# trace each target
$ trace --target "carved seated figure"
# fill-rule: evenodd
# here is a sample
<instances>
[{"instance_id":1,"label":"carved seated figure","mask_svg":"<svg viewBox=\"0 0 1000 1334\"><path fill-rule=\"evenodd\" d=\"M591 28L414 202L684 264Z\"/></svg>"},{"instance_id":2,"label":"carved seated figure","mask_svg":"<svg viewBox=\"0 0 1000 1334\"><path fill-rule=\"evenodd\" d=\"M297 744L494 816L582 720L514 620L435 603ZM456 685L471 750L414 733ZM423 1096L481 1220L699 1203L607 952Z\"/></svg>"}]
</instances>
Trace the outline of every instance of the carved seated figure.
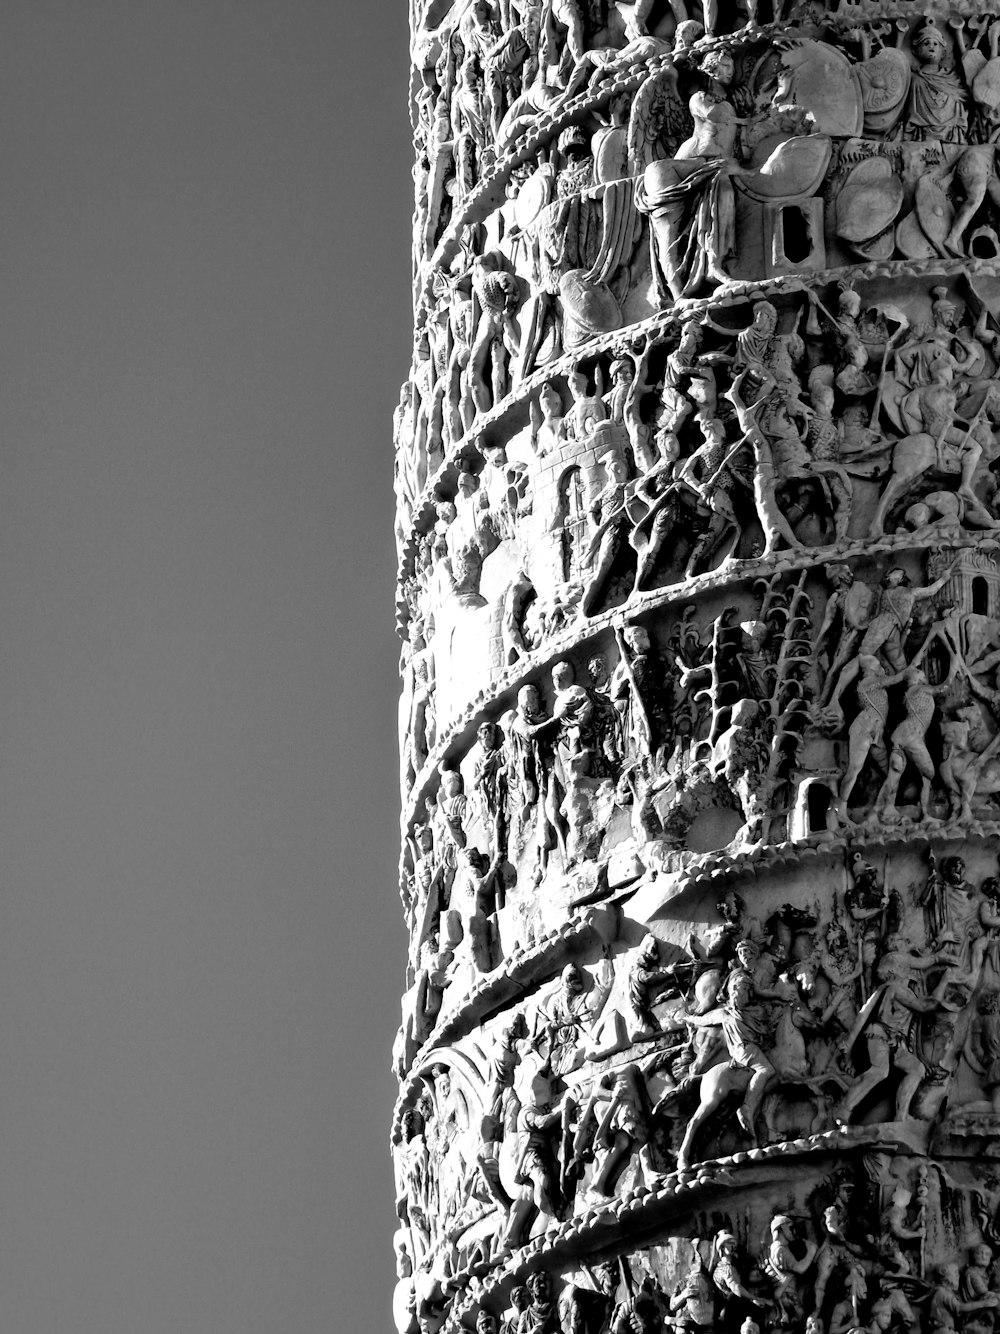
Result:
<instances>
[{"instance_id":1,"label":"carved seated figure","mask_svg":"<svg viewBox=\"0 0 1000 1334\"><path fill-rule=\"evenodd\" d=\"M696 294L704 282L728 282L728 263L736 251L734 181L758 199L785 199L805 197L820 187L830 158L831 142L827 136L811 134L815 126L811 113L795 106L771 107L762 115L748 119L737 116L727 92L736 71L731 54L720 49L707 52L700 65L709 87L691 97L688 108L695 130L672 157L649 163L637 188L636 206L651 217L651 259L657 295L662 303ZM739 128L754 125L756 142L747 164L741 163L735 150Z\"/></svg>"}]
</instances>

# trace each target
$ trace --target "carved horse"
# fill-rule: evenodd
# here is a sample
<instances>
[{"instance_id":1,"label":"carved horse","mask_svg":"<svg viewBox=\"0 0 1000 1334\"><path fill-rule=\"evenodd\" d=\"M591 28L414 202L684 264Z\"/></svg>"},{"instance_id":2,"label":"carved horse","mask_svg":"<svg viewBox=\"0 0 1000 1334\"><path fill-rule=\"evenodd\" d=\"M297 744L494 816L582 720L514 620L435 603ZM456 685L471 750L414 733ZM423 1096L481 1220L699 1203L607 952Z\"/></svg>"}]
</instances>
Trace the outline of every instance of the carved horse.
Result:
<instances>
[{"instance_id":1,"label":"carved horse","mask_svg":"<svg viewBox=\"0 0 1000 1334\"><path fill-rule=\"evenodd\" d=\"M949 479L962 476L964 453L970 448L981 447L981 456L975 466L977 472L992 463L998 452L992 432L984 430L977 436L973 435L980 423L1000 421L1000 391L992 384L986 391L979 408L969 424L963 444L948 443L944 438L925 431L912 433L896 441L893 447L890 476L879 502L872 521L869 537L882 536L885 521L892 507L924 475ZM1000 528L1000 523L979 500L960 489L959 493L967 516L976 527L993 529Z\"/></svg>"},{"instance_id":2,"label":"carved horse","mask_svg":"<svg viewBox=\"0 0 1000 1334\"><path fill-rule=\"evenodd\" d=\"M847 1081L838 1072L830 1071L818 1076L800 1078L776 1074L762 1102L762 1118L767 1142L776 1142L782 1137L774 1116L782 1101L777 1092L778 1087L801 1090L815 1097L815 1109L806 1133L812 1135L819 1133L827 1126L838 1096L844 1092ZM742 1097L746 1092L752 1072L744 1067L734 1067L725 1059L700 1077L699 1105L689 1122L677 1156L677 1168L683 1171L690 1167L695 1137L708 1119L719 1110L731 1095ZM830 1087L835 1090L837 1096L830 1096Z\"/></svg>"}]
</instances>

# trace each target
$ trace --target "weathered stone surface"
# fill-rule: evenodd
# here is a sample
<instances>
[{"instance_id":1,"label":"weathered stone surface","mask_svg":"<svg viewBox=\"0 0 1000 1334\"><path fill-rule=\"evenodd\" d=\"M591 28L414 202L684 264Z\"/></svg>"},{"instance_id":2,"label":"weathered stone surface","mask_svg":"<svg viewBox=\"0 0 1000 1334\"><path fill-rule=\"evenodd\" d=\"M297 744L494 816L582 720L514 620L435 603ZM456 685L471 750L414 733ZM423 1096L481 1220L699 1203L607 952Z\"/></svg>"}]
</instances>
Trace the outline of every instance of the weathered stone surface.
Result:
<instances>
[{"instance_id":1,"label":"weathered stone surface","mask_svg":"<svg viewBox=\"0 0 1000 1334\"><path fill-rule=\"evenodd\" d=\"M607 1334L994 1330L1000 1311L1000 514L993 464L1000 455L1000 178L997 166L1000 17L940 3L929 17L905 3L690 5L684 0L411 0L416 166L414 359L395 422L401 664L402 899L411 940L394 1066L401 1086L391 1134L397 1184L395 1323L400 1333Z\"/></svg>"}]
</instances>

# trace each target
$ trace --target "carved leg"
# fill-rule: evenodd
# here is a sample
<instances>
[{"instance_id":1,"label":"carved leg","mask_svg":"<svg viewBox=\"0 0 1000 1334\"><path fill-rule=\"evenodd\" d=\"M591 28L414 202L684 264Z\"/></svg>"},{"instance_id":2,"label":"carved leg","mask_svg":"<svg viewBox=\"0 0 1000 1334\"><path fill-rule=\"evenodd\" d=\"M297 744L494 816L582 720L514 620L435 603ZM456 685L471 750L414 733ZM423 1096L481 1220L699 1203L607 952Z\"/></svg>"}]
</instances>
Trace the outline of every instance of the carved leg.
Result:
<instances>
[{"instance_id":1,"label":"carved leg","mask_svg":"<svg viewBox=\"0 0 1000 1334\"><path fill-rule=\"evenodd\" d=\"M906 1119L910 1113L910 1105L921 1081L927 1073L923 1063L905 1048L901 1047L896 1052L895 1061L896 1067L906 1072L896 1096L895 1115L897 1120Z\"/></svg>"},{"instance_id":2,"label":"carved leg","mask_svg":"<svg viewBox=\"0 0 1000 1334\"><path fill-rule=\"evenodd\" d=\"M883 535L885 521L890 509L897 499L904 494L911 481L919 474L909 474L902 476L894 472L886 486L875 512L869 531L869 537L878 537Z\"/></svg>"}]
</instances>

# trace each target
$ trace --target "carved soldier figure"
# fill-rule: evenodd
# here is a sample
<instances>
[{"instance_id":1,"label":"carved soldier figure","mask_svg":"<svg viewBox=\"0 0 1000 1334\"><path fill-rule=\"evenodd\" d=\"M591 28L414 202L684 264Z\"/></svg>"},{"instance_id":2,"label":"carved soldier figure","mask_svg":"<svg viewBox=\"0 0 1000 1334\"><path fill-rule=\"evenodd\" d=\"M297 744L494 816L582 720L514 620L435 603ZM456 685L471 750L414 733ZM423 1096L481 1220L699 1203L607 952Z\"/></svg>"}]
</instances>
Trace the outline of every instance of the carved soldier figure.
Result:
<instances>
[{"instance_id":1,"label":"carved soldier figure","mask_svg":"<svg viewBox=\"0 0 1000 1334\"><path fill-rule=\"evenodd\" d=\"M815 651L821 670L826 673L820 697L821 704L827 700L836 686L839 672L856 653L868 621L873 594L866 584L857 581L850 566L843 564L831 564L824 567L826 576L833 590L828 597L823 618L815 642ZM823 648L828 638L836 647L832 655Z\"/></svg>"},{"instance_id":2,"label":"carved soldier figure","mask_svg":"<svg viewBox=\"0 0 1000 1334\"><path fill-rule=\"evenodd\" d=\"M816 1256L818 1248L815 1243L807 1242L803 1253L799 1255L793 1245L795 1239L793 1221L787 1215L779 1214L770 1223L771 1243L767 1253L767 1270L776 1283L773 1299L778 1324L785 1326L790 1325L795 1317L801 1314L801 1295L799 1289L799 1279L810 1269Z\"/></svg>"},{"instance_id":3,"label":"carved soldier figure","mask_svg":"<svg viewBox=\"0 0 1000 1334\"><path fill-rule=\"evenodd\" d=\"M518 1334L519 1323L522 1316L528 1309L531 1299L528 1289L522 1285L512 1287L510 1295L511 1307L505 1315L501 1328L501 1334Z\"/></svg>"},{"instance_id":4,"label":"carved soldier figure","mask_svg":"<svg viewBox=\"0 0 1000 1334\"><path fill-rule=\"evenodd\" d=\"M860 1307L866 1296L867 1284L863 1261L864 1254L861 1248L846 1235L847 1224L839 1207L831 1204L823 1213L824 1234L815 1256L814 1304L817 1311L822 1309L830 1279L839 1272L845 1292L845 1303L849 1304L850 1316L856 1326L860 1324Z\"/></svg>"},{"instance_id":5,"label":"carved soldier figure","mask_svg":"<svg viewBox=\"0 0 1000 1334\"><path fill-rule=\"evenodd\" d=\"M474 762L473 785L478 795L485 829L494 855L506 856L507 787L508 781L503 733L495 722L488 720L479 725L478 734L479 749Z\"/></svg>"},{"instance_id":6,"label":"carved soldier figure","mask_svg":"<svg viewBox=\"0 0 1000 1334\"><path fill-rule=\"evenodd\" d=\"M920 776L919 815L925 819L929 816L931 785L935 772L935 765L927 748L926 736L935 712L935 690L929 684L921 668L910 666L901 675L906 687L904 698L905 716L891 734L891 747L887 776L877 799L879 814L884 821L899 818L895 808L895 800L901 778L908 760Z\"/></svg>"},{"instance_id":7,"label":"carved soldier figure","mask_svg":"<svg viewBox=\"0 0 1000 1334\"><path fill-rule=\"evenodd\" d=\"M1000 1294L990 1291L977 1300L963 1301L959 1295L960 1273L958 1264L946 1263L937 1268L937 1284L932 1290L928 1313L928 1334L946 1334L966 1328L965 1323L956 1323L956 1317L976 1311L996 1308L1000 1303Z\"/></svg>"},{"instance_id":8,"label":"carved soldier figure","mask_svg":"<svg viewBox=\"0 0 1000 1334\"><path fill-rule=\"evenodd\" d=\"M582 973L576 964L567 964L562 973L557 991L541 1014L548 1040L548 1065L554 1075L562 1075L579 1068L584 1059L586 1042L606 1002L612 986L613 974L607 960L602 976L589 992L585 991Z\"/></svg>"},{"instance_id":9,"label":"carved soldier figure","mask_svg":"<svg viewBox=\"0 0 1000 1334\"><path fill-rule=\"evenodd\" d=\"M932 17L923 21L913 41L913 53L917 63L913 71L905 127L905 137L917 140L935 140L963 143L968 125L967 95L950 54L951 41Z\"/></svg>"},{"instance_id":10,"label":"carved soldier figure","mask_svg":"<svg viewBox=\"0 0 1000 1334\"><path fill-rule=\"evenodd\" d=\"M632 1041L658 1033L662 1030L660 1022L652 1008L653 998L657 990L663 987L676 985L676 966L659 967L659 943L653 935L647 934L643 939L628 970L628 999L634 1025L629 1035Z\"/></svg>"},{"instance_id":11,"label":"carved soldier figure","mask_svg":"<svg viewBox=\"0 0 1000 1334\"><path fill-rule=\"evenodd\" d=\"M609 1075L603 1077L595 1094L597 1102L606 1101L607 1105L600 1117L594 1136L594 1143L598 1146L591 1190L597 1195L609 1195L630 1154L637 1151L642 1182L649 1189L655 1184L656 1172L652 1164L650 1144L651 1131L650 1127L651 1109L644 1077L636 1063L628 1063Z\"/></svg>"},{"instance_id":12,"label":"carved soldier figure","mask_svg":"<svg viewBox=\"0 0 1000 1334\"><path fill-rule=\"evenodd\" d=\"M507 732L510 755L508 766L510 813L512 819L517 819L522 830L526 828L533 810L538 834L538 876L544 873L550 849L556 847L565 860L567 823L560 809L561 796L555 772L551 742L540 733L548 719L542 709L537 685L527 684L518 692L517 707Z\"/></svg>"},{"instance_id":13,"label":"carved soldier figure","mask_svg":"<svg viewBox=\"0 0 1000 1334\"><path fill-rule=\"evenodd\" d=\"M715 1291L710 1277L704 1266L697 1245L692 1244L693 1254L691 1266L669 1299L669 1308L674 1320L675 1329L681 1334L695 1334L712 1329L715 1322Z\"/></svg>"},{"instance_id":14,"label":"carved soldier figure","mask_svg":"<svg viewBox=\"0 0 1000 1334\"><path fill-rule=\"evenodd\" d=\"M593 531L586 553L586 563L592 572L585 590L581 606L585 615L593 614L602 595L616 558L622 549L630 522L626 504L628 492L628 465L617 452L604 455L603 461L608 480L606 485L594 498L589 507L588 512Z\"/></svg>"},{"instance_id":15,"label":"carved soldier figure","mask_svg":"<svg viewBox=\"0 0 1000 1334\"><path fill-rule=\"evenodd\" d=\"M529 1274L525 1284L530 1301L528 1305L521 1314L517 1328L517 1334L560 1334L560 1324L557 1305L552 1293L551 1280L547 1272L542 1269Z\"/></svg>"},{"instance_id":16,"label":"carved soldier figure","mask_svg":"<svg viewBox=\"0 0 1000 1334\"><path fill-rule=\"evenodd\" d=\"M764 1051L770 1044L771 1031L767 1010L756 990L753 971L760 959L760 951L753 941L741 941L736 947L737 961L719 991L720 1007L705 1014L687 1014L686 1022L696 1028L721 1026L732 1067L748 1070L749 1078L742 1102L736 1113L739 1124L752 1143L756 1144L756 1120L765 1093L775 1074L775 1068Z\"/></svg>"},{"instance_id":17,"label":"carved soldier figure","mask_svg":"<svg viewBox=\"0 0 1000 1334\"><path fill-rule=\"evenodd\" d=\"M504 1249L511 1249L523 1243L531 1219L538 1215L551 1227L555 1220L557 1209L557 1181L550 1134L561 1125L564 1114L565 1094L554 1104L550 1079L540 1073L531 1080L516 1118L516 1136L518 1159L514 1175L519 1190L510 1208L502 1245ZM530 1311L522 1316L519 1330L533 1332L537 1326L524 1323ZM547 1329L548 1325L538 1325L539 1329Z\"/></svg>"},{"instance_id":18,"label":"carved soldier figure","mask_svg":"<svg viewBox=\"0 0 1000 1334\"><path fill-rule=\"evenodd\" d=\"M764 1300L757 1298L745 1285L737 1267L737 1238L727 1230L722 1230L717 1235L714 1242L717 1259L712 1269L712 1279L723 1299L723 1320L725 1324L728 1312L735 1308L737 1311L742 1303L748 1303L764 1309L767 1304Z\"/></svg>"},{"instance_id":19,"label":"carved soldier figure","mask_svg":"<svg viewBox=\"0 0 1000 1334\"><path fill-rule=\"evenodd\" d=\"M838 1116L844 1124L848 1123L854 1109L889 1079L891 1067L901 1072L903 1077L896 1092L893 1119L900 1120L911 1115L911 1103L922 1080L928 1076L928 1070L914 1049L914 1017L933 1012L945 1006L937 997L918 997L910 987L910 980L915 972L926 972L951 956L919 956L906 953L901 938L894 936L889 939L887 952L877 966L876 976L879 984L859 1014L855 1026L845 1044L849 1052L864 1038L869 1068L860 1074L843 1099Z\"/></svg>"},{"instance_id":20,"label":"carved soldier figure","mask_svg":"<svg viewBox=\"0 0 1000 1334\"><path fill-rule=\"evenodd\" d=\"M665 684L658 681L658 662L652 651L649 635L641 626L630 626L615 630L621 656L609 684L609 696L622 709L622 733L630 745L631 755L640 757L651 755L662 739L662 715L666 702L663 698Z\"/></svg>"}]
</instances>

